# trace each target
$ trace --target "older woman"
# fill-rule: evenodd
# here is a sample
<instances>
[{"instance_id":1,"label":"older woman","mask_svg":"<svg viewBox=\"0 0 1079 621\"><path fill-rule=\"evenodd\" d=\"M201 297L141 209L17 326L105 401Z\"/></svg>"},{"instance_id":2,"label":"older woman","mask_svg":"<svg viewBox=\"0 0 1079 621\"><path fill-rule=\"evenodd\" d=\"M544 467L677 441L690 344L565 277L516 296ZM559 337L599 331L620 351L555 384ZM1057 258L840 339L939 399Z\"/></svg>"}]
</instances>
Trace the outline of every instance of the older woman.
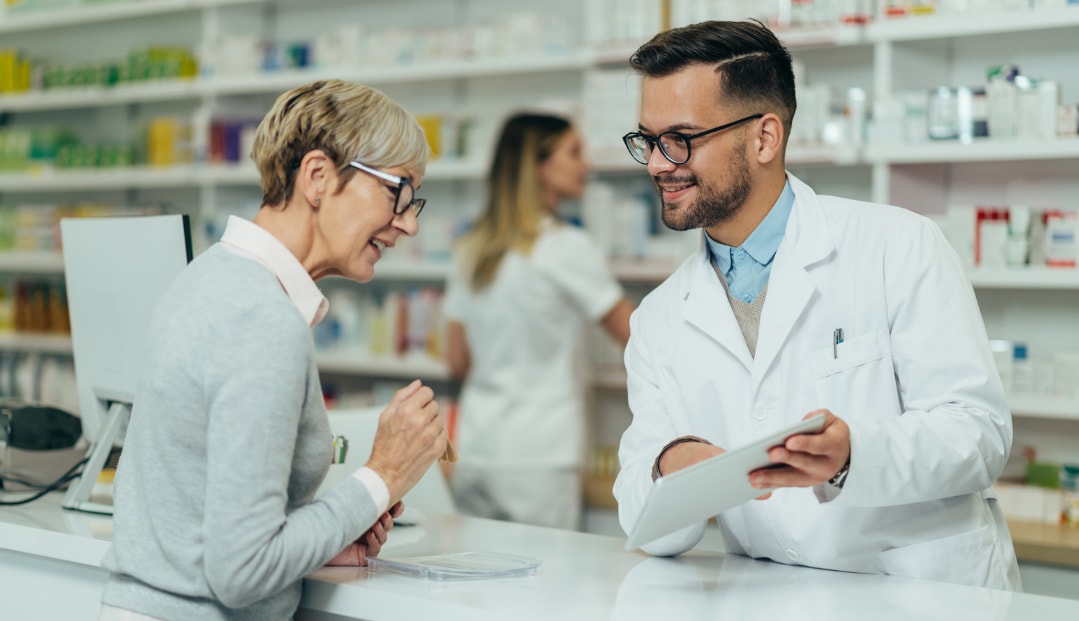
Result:
<instances>
[{"instance_id":1,"label":"older woman","mask_svg":"<svg viewBox=\"0 0 1079 621\"><path fill-rule=\"evenodd\" d=\"M102 619L291 619L300 599L302 576L327 563L362 565L385 541L401 499L446 448L447 436L431 389L416 381L399 391L382 414L369 461L353 475L315 499L331 461L331 439L310 330L326 313L327 303L314 281L333 274L365 283L373 277L376 263L403 236L415 235L424 200L414 197L428 159L428 148L415 118L378 90L339 81L321 81L283 93L258 127L251 155L262 176L263 203L253 222L232 217L221 240L193 261L170 288L155 311L145 361L116 482L113 543L102 564L112 572L103 593Z\"/></svg>"}]
</instances>

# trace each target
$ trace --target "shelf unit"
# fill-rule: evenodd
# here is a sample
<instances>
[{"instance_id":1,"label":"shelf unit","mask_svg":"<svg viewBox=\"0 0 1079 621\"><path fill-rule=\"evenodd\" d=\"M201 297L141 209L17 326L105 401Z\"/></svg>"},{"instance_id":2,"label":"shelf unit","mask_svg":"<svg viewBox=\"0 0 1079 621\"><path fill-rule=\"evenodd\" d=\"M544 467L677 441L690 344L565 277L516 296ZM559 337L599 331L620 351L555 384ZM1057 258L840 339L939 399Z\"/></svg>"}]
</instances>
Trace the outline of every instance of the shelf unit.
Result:
<instances>
[{"instance_id":1,"label":"shelf unit","mask_svg":"<svg viewBox=\"0 0 1079 621\"><path fill-rule=\"evenodd\" d=\"M322 373L359 375L403 379L414 379L418 377L428 380L445 381L449 379L448 368L444 362L420 355L415 355L404 357L372 357L364 353L345 350L331 350L318 353L318 366Z\"/></svg>"},{"instance_id":2,"label":"shelf unit","mask_svg":"<svg viewBox=\"0 0 1079 621\"><path fill-rule=\"evenodd\" d=\"M320 353L320 367L328 372L399 377L417 376L438 380L448 379L448 373L443 363L422 357L390 357L371 359L361 352L335 351ZM1057 290L1067 292L1079 292L1079 270L1071 269L974 269L967 274L976 290ZM445 281L449 268L446 262L395 260L381 261L376 268L377 279L398 282L434 283ZM1015 416L1079 421L1079 400L1037 395L1016 395L1011 401ZM677 269L678 261L617 257L610 260L611 270L620 281L647 285L659 283ZM59 253L43 252L0 253L0 273L43 274L63 274L63 260ZM7 349L48 353L71 352L70 342L63 337L10 336L0 339L0 352ZM619 365L598 365L593 370L593 385L603 389L624 390L626 382L624 368Z\"/></svg>"},{"instance_id":3,"label":"shelf unit","mask_svg":"<svg viewBox=\"0 0 1079 621\"><path fill-rule=\"evenodd\" d=\"M141 166L93 169L43 170L0 173L0 188L7 193L69 192L78 191L237 186L259 187L259 175L252 164L234 165L185 165L160 168ZM476 180L486 175L486 163L476 158L464 160L435 160L430 163L424 180Z\"/></svg>"},{"instance_id":4,"label":"shelf unit","mask_svg":"<svg viewBox=\"0 0 1079 621\"><path fill-rule=\"evenodd\" d=\"M0 23L0 33L20 32L71 27L157 15L162 15L202 9L245 4L263 4L266 0L148 0L139 2L121 2L78 5L47 10L21 11L0 8L0 16L5 17Z\"/></svg>"},{"instance_id":5,"label":"shelf unit","mask_svg":"<svg viewBox=\"0 0 1079 621\"><path fill-rule=\"evenodd\" d=\"M64 269L62 257L59 253L44 251L17 251L0 253L0 273L37 274L61 274Z\"/></svg>"},{"instance_id":6,"label":"shelf unit","mask_svg":"<svg viewBox=\"0 0 1079 621\"><path fill-rule=\"evenodd\" d=\"M1048 395L1015 394L1009 396L1008 401L1014 417L1019 419L1027 418L1074 422L1079 422L1079 398ZM611 365L602 365L593 371L593 385L602 388L613 390L624 390L626 386L626 373L624 368Z\"/></svg>"},{"instance_id":7,"label":"shelf unit","mask_svg":"<svg viewBox=\"0 0 1079 621\"><path fill-rule=\"evenodd\" d=\"M622 65L640 41L617 41L596 45L582 45L553 55L419 63L331 72L312 70L128 84L114 87L0 96L0 112L10 117L29 114L103 115L126 109L164 107L215 108L269 96L292 86L331 75L378 85L419 113L462 108L491 127L504 111L548 97L570 99L582 93L582 77L595 68ZM1021 68L1042 72L1039 63L1046 59L1050 77L1061 79L1065 101L1079 100L1079 82L1070 75L1074 46L1067 38L1079 25L1079 6L1055 9L1013 10L991 14L918 16L877 21L865 27L803 28L779 33L796 57L803 58L810 70L843 83L855 80L874 95L888 95L903 89L978 83L984 74L984 65L1019 60ZM919 144L789 145L788 164L825 194L854 195L934 214L950 205L1031 196L1031 202L1079 195L1079 138L1041 141L980 140L970 144L927 141ZM198 215L207 215L243 196L257 195L258 176L250 165L0 174L2 196L109 191L130 195L187 192L183 201ZM1062 344L1079 349L1079 336L1068 331L1075 302L1079 303L1079 273L1064 270L980 271L970 273L992 336L1011 338L1034 323L1038 346ZM182 12L202 12L203 29L218 28L218 12L296 9L301 3L267 0L162 0L94 5L40 14L6 13L0 21L0 35L63 36L125 20L169 19ZM431 162L423 190L441 193L424 217L438 218L435 203L459 210L478 205L479 183L486 173L486 151L480 146L467 160ZM419 374L432 378L444 378L445 368L387 361L355 362L347 355L323 354L321 364L342 374ZM386 262L378 266L379 279L408 283L437 281L445 276L444 264ZM628 284L646 286L668 275L675 264L621 260L611 263L616 275ZM63 266L58 256L0 255L0 272L58 274ZM1044 421L1074 421L1073 403L1014 397L1013 407ZM646 175L615 143L616 150L592 163L598 175ZM609 391L624 390L625 378L602 367L594 372L595 385ZM424 0L398 10L421 22L445 6ZM474 20L492 6L471 6L472 0L454 3L455 18ZM580 2L552 0L541 9L580 15ZM0 348L32 348L33 338L0 339ZM540 10L518 0L501 4L495 11ZM277 37L318 25L281 22ZM372 21L397 19L394 8L383 2ZM1038 183L1014 185L1010 177L1035 173ZM976 64L970 57L999 50L1002 55ZM364 11L363 3L352 3L347 10ZM482 130L472 146L484 144Z\"/></svg>"},{"instance_id":8,"label":"shelf unit","mask_svg":"<svg viewBox=\"0 0 1079 621\"><path fill-rule=\"evenodd\" d=\"M0 333L0 351L9 351L33 353L69 355L73 352L71 338L67 335L39 334L25 333Z\"/></svg>"}]
</instances>

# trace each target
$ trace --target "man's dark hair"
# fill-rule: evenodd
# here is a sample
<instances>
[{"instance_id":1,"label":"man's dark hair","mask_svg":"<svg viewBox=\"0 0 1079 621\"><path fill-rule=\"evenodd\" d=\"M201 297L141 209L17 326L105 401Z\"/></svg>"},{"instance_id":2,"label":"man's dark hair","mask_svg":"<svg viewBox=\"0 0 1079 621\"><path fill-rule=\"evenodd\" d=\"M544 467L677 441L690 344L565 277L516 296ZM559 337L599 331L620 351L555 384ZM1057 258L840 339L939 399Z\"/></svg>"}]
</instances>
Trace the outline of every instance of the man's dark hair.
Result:
<instances>
[{"instance_id":1,"label":"man's dark hair","mask_svg":"<svg viewBox=\"0 0 1079 621\"><path fill-rule=\"evenodd\" d=\"M720 96L727 102L745 108L739 113L775 112L782 119L786 135L790 134L791 124L796 108L796 100L791 55L771 30L758 21L707 21L659 33L637 49L630 59L631 68L645 77L665 77L694 64L714 65L720 77Z\"/></svg>"}]
</instances>

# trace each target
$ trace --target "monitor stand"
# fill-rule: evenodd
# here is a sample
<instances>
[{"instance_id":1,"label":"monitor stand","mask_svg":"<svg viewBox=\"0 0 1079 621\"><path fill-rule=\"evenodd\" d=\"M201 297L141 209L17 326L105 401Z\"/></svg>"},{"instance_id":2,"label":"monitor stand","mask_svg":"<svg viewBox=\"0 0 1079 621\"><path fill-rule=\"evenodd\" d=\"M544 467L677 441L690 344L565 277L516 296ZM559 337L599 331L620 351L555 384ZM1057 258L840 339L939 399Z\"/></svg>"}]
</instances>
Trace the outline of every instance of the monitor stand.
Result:
<instances>
[{"instance_id":1,"label":"monitor stand","mask_svg":"<svg viewBox=\"0 0 1079 621\"><path fill-rule=\"evenodd\" d=\"M63 508L93 513L112 515L114 511L112 505L90 501L94 486L115 444L120 438L122 432L126 427L131 411L131 398L121 400L107 399L108 409L102 426L87 455L87 461L79 477L72 482L62 503Z\"/></svg>"}]
</instances>

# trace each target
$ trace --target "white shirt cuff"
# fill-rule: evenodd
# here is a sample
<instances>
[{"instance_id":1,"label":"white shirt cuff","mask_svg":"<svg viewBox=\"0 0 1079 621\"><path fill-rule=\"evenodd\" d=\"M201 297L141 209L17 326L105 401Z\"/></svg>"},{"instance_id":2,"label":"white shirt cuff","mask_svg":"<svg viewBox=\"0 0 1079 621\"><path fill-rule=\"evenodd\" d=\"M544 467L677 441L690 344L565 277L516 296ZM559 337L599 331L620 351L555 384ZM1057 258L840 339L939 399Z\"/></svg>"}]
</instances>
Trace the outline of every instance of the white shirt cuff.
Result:
<instances>
[{"instance_id":1,"label":"white shirt cuff","mask_svg":"<svg viewBox=\"0 0 1079 621\"><path fill-rule=\"evenodd\" d=\"M364 466L354 472L352 476L359 480L367 489L378 509L378 514L381 515L388 510L390 497L388 488L380 476L373 470L368 467Z\"/></svg>"}]
</instances>

